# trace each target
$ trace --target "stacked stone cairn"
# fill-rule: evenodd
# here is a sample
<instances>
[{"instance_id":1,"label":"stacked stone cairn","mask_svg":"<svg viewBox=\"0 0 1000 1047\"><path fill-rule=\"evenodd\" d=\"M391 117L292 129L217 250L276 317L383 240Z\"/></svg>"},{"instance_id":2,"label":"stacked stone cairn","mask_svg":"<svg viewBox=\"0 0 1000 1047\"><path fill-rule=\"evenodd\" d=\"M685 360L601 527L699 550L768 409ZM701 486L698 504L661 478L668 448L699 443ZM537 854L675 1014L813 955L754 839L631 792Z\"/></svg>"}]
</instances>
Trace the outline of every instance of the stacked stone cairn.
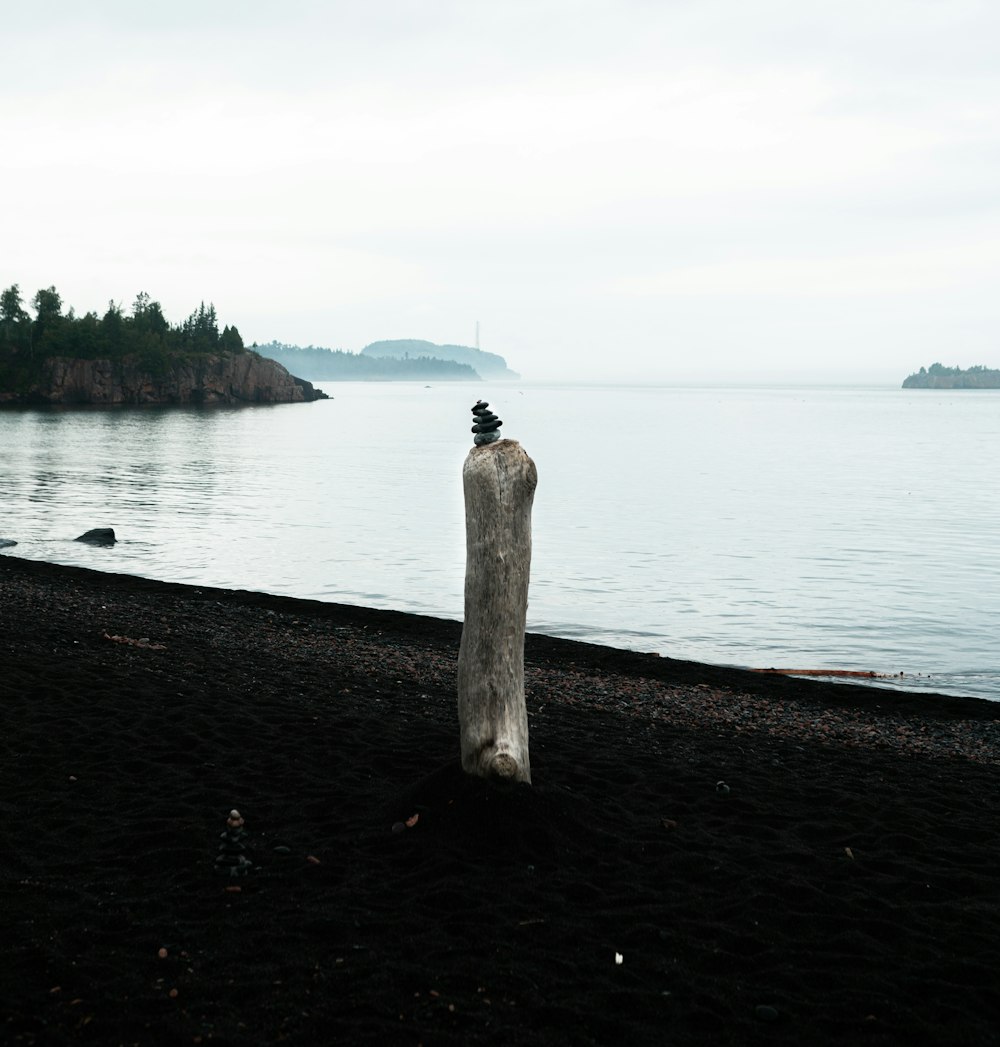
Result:
<instances>
[{"instance_id":1,"label":"stacked stone cairn","mask_svg":"<svg viewBox=\"0 0 1000 1047\"><path fill-rule=\"evenodd\" d=\"M243 839L246 834L244 827L244 819L238 810L232 809L227 819L226 828L220 835L221 841L215 863L217 869L228 874L232 879L244 876L250 871L252 864L246 853L247 849Z\"/></svg>"},{"instance_id":2,"label":"stacked stone cairn","mask_svg":"<svg viewBox=\"0 0 1000 1047\"><path fill-rule=\"evenodd\" d=\"M488 402L478 401L472 409L475 423L471 430L475 434L473 443L477 446L489 444L500 439L499 429L503 423L494 413L490 411Z\"/></svg>"}]
</instances>

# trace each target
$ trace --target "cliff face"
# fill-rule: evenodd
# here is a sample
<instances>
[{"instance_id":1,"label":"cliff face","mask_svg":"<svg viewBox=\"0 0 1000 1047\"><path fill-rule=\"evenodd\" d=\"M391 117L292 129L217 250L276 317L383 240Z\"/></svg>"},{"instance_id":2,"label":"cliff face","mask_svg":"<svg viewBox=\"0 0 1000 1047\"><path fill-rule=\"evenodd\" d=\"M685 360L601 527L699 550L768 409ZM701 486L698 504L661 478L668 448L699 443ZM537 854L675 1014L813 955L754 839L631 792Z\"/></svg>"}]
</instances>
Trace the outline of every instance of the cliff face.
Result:
<instances>
[{"instance_id":1,"label":"cliff face","mask_svg":"<svg viewBox=\"0 0 1000 1047\"><path fill-rule=\"evenodd\" d=\"M327 397L308 382L294 377L280 364L252 353L167 358L154 372L136 357L125 357L120 360L91 360L51 357L44 361L41 378L24 394L0 394L0 402L30 404L121 405L246 404L306 402Z\"/></svg>"}]
</instances>

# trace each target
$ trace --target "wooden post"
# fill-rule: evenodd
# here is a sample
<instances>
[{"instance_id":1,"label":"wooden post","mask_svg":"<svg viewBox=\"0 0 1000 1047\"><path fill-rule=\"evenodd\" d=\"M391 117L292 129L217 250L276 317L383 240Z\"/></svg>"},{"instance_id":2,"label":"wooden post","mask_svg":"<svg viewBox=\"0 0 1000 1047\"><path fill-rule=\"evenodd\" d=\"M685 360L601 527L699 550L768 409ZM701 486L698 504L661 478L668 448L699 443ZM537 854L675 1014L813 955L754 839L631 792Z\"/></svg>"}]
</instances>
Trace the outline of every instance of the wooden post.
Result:
<instances>
[{"instance_id":1,"label":"wooden post","mask_svg":"<svg viewBox=\"0 0 1000 1047\"><path fill-rule=\"evenodd\" d=\"M477 445L468 454L463 469L467 540L464 623L458 661L458 707L463 771L482 777L530 782L527 715L524 694L524 642L531 550L531 510L537 479L536 465L516 441L498 438L499 419L484 422L486 404L480 403L472 411L477 412Z\"/></svg>"}]
</instances>

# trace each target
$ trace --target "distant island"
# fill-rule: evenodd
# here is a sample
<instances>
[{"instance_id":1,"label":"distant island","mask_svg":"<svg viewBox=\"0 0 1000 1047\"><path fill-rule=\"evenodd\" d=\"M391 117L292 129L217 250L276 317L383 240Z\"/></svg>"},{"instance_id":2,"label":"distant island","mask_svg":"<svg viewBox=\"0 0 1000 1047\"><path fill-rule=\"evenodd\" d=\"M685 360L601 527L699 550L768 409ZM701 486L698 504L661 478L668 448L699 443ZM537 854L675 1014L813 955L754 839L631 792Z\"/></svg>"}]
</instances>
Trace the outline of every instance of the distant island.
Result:
<instances>
[{"instance_id":1,"label":"distant island","mask_svg":"<svg viewBox=\"0 0 1000 1047\"><path fill-rule=\"evenodd\" d=\"M82 406L285 403L304 402L328 398L309 382L295 377L282 366L246 349L236 326L225 326L220 333L214 305L201 304L181 325L169 324L159 303L140 292L128 316L112 302L102 317L91 311L78 318L72 308L64 315L62 299L54 287L39 290L32 300L34 319L25 311L17 284L0 293L0 406L78 405Z\"/></svg>"},{"instance_id":2,"label":"distant island","mask_svg":"<svg viewBox=\"0 0 1000 1047\"><path fill-rule=\"evenodd\" d=\"M261 355L278 362L295 373L306 375L313 381L446 380L517 379L519 375L508 368L503 357L466 346L440 345L426 341L407 339L390 341L378 341L365 346L359 353L313 346L302 347L275 342L253 346Z\"/></svg>"},{"instance_id":3,"label":"distant island","mask_svg":"<svg viewBox=\"0 0 1000 1047\"><path fill-rule=\"evenodd\" d=\"M987 368L981 365L973 366L967 369L955 367L946 367L939 363L934 363L928 368L921 367L918 372L907 377L902 384L902 388L941 389L1000 389L1000 370Z\"/></svg>"}]
</instances>

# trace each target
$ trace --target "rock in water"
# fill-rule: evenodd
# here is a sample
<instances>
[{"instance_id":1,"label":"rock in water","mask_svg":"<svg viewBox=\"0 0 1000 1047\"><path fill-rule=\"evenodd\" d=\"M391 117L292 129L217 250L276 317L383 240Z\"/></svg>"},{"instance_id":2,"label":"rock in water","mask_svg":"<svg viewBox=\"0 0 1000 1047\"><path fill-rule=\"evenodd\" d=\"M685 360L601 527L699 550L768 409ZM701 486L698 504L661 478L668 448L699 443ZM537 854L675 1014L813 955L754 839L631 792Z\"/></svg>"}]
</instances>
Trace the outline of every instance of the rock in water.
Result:
<instances>
[{"instance_id":1,"label":"rock in water","mask_svg":"<svg viewBox=\"0 0 1000 1047\"><path fill-rule=\"evenodd\" d=\"M4 538L0 538L0 548L12 547L16 545L18 541Z\"/></svg>"},{"instance_id":2,"label":"rock in water","mask_svg":"<svg viewBox=\"0 0 1000 1047\"><path fill-rule=\"evenodd\" d=\"M78 541L96 545L113 545L116 541L116 537L113 528L96 528L89 530L74 540Z\"/></svg>"}]
</instances>

